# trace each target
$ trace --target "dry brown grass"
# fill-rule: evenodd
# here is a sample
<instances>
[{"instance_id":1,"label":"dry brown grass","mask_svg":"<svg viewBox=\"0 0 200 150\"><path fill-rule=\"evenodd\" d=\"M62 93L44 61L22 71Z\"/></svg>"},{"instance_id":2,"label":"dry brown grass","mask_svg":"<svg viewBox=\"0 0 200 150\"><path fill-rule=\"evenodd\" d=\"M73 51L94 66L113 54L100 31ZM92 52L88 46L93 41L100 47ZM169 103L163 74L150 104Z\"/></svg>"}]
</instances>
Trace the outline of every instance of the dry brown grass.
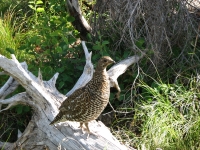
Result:
<instances>
[{"instance_id":1,"label":"dry brown grass","mask_svg":"<svg viewBox=\"0 0 200 150\"><path fill-rule=\"evenodd\" d=\"M198 17L198 10L200 10L200 2L197 0L151 0L111 0L107 1L103 0L98 0L96 4L95 9L98 13L94 22L93 23L93 31L95 34L98 30L103 35L109 37L112 41L113 50L118 51L122 50L130 53L128 54L137 54L144 51L152 55L148 55L155 66L159 69L168 66L173 66L173 65L181 62L184 66L186 62L192 63L190 62L194 59L189 56L185 56L189 53L194 53L190 50L195 49L195 54L199 53L200 42L198 43L199 39L195 37L200 36L200 32L198 30L198 25L200 21L200 14ZM142 48L138 46L137 41L142 39L145 43ZM196 47L190 44L196 40ZM195 57L194 55L191 57Z\"/></svg>"},{"instance_id":2,"label":"dry brown grass","mask_svg":"<svg viewBox=\"0 0 200 150\"><path fill-rule=\"evenodd\" d=\"M142 114L144 110L141 110L136 104L141 101L140 94L153 94L150 92L145 93L137 86L138 80L144 81L151 86L158 81L166 83L180 83L189 88L190 80L188 77L195 76L200 72L200 10L200 0L119 0L97 0L95 7L96 12L97 12L94 20L91 24L95 35L99 32L105 37L111 41L113 50L117 54L124 52L130 55L139 54L146 51L147 57L142 59L142 62L130 69L130 74L136 75L136 78L131 85L121 92L124 94L124 99L122 103L117 109L117 119L113 122L114 133L124 144L133 146L133 147L137 145L144 146L141 139L141 125L143 120L138 119L140 114L136 113L137 108ZM181 140L174 148L180 147L184 147L184 141ZM145 41L143 45L138 44L141 40ZM164 126L158 124L157 122L158 128L162 128ZM148 99L144 99L144 105ZM151 129L155 129L153 123ZM167 140L171 138L166 136ZM167 97L163 97L164 101Z\"/></svg>"}]
</instances>

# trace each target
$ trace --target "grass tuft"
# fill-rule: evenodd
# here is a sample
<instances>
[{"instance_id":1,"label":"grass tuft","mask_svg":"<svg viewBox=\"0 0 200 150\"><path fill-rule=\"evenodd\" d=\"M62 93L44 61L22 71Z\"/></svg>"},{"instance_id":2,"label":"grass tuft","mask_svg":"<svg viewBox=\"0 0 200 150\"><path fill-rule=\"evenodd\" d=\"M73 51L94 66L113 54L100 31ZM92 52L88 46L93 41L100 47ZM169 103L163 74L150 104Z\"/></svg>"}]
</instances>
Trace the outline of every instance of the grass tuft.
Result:
<instances>
[{"instance_id":1,"label":"grass tuft","mask_svg":"<svg viewBox=\"0 0 200 150\"><path fill-rule=\"evenodd\" d=\"M131 121L127 116L127 122L130 122L129 126L123 127L118 126L118 131L114 131L118 138L123 142L128 145L136 148L142 150L152 150L158 148L166 150L175 150L179 149L183 150L194 149L200 149L200 145L198 141L200 140L200 135L199 137L200 129L200 117L199 89L199 85L196 81L192 80L189 88L184 85L157 83L152 86L150 86L142 82L137 86L143 90L139 95L141 99L135 103L135 111Z\"/></svg>"},{"instance_id":2,"label":"grass tuft","mask_svg":"<svg viewBox=\"0 0 200 150\"><path fill-rule=\"evenodd\" d=\"M15 11L15 7L13 7L11 6L4 14L0 16L0 54L1 54L7 57L10 57L10 54L14 54L18 57L22 57L20 56L24 53L21 51L17 49L20 47L21 40L22 41L24 40L23 25L25 23L23 18L17 17L18 12Z\"/></svg>"}]
</instances>

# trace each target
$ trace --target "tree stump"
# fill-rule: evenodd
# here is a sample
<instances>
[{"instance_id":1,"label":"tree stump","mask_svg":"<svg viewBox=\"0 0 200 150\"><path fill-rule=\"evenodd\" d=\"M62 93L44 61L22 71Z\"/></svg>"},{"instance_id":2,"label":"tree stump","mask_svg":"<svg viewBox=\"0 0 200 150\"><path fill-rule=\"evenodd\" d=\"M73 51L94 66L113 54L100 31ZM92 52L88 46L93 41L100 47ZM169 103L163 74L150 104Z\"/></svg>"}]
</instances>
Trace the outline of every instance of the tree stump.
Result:
<instances>
[{"instance_id":1,"label":"tree stump","mask_svg":"<svg viewBox=\"0 0 200 150\"><path fill-rule=\"evenodd\" d=\"M57 73L48 81L43 81L39 70L38 78L30 72L26 63L19 63L15 56L11 55L12 59L9 59L1 55L0 56L0 67L5 71L3 72L7 74L11 77L8 80L0 90L0 112L6 110L15 105L20 104L29 105L33 111L33 115L28 125L25 130L21 135L15 143L0 142L0 148L11 150L18 149L23 149L30 150L28 149L39 150L48 149L53 150L57 149L78 150L101 150L105 149L110 150L125 150L130 149L118 141L111 133L109 129L102 122L98 121L93 121L89 122L90 129L95 132L97 136L90 135L87 139L87 134L83 134L81 129L79 127L79 123L75 122L66 121L52 126L48 124L54 119L58 112L58 109L64 99L71 94L77 89L85 85L92 77L94 71L93 66L91 62L91 58L92 54L88 52L87 48L84 41L82 43L85 54L86 60L86 64L83 73L73 88L65 95L62 94L56 89L55 84L59 74ZM119 62L109 69L108 72L110 79L110 87L116 87L120 93L120 90L117 80L118 77L125 72L128 67L134 63L138 62L142 56L133 56ZM19 86L17 85L22 85L26 90L25 92L19 93L7 99L3 99L15 90ZM4 109L1 109L1 104L5 104L9 105Z\"/></svg>"}]
</instances>

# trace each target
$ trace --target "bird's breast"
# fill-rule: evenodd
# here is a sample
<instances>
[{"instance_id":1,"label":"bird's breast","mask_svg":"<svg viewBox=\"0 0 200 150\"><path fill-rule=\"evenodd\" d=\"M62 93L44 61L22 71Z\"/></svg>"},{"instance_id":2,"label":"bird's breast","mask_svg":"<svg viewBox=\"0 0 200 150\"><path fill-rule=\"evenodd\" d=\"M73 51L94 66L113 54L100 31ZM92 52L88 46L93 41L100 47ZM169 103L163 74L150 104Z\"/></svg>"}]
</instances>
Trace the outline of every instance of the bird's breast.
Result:
<instances>
[{"instance_id":1,"label":"bird's breast","mask_svg":"<svg viewBox=\"0 0 200 150\"><path fill-rule=\"evenodd\" d=\"M76 115L80 117L74 117L74 121L85 122L87 122L96 119L102 112L105 108L108 103L110 95L110 86L109 79L107 74L97 74L97 72L96 72L91 81L87 84L85 88L85 92L87 96L84 95L84 97L78 99L83 100L82 104L80 105L80 109L78 109L80 113ZM76 119L77 118L79 119Z\"/></svg>"}]
</instances>

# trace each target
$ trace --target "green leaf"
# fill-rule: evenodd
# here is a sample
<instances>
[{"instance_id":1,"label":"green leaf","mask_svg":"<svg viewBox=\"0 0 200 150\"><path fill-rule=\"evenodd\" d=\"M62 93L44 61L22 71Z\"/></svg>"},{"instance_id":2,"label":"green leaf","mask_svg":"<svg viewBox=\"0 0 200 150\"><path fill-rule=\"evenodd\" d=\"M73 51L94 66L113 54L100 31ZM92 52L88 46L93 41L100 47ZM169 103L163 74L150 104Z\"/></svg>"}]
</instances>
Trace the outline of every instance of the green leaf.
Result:
<instances>
[{"instance_id":1,"label":"green leaf","mask_svg":"<svg viewBox=\"0 0 200 150\"><path fill-rule=\"evenodd\" d=\"M36 8L32 5L28 5L31 9L36 10Z\"/></svg>"},{"instance_id":2,"label":"green leaf","mask_svg":"<svg viewBox=\"0 0 200 150\"><path fill-rule=\"evenodd\" d=\"M15 53L14 49L10 48L6 48L6 51L10 53L11 54L15 54Z\"/></svg>"},{"instance_id":3,"label":"green leaf","mask_svg":"<svg viewBox=\"0 0 200 150\"><path fill-rule=\"evenodd\" d=\"M110 100L112 103L115 97L115 94L114 93L110 93Z\"/></svg>"},{"instance_id":4,"label":"green leaf","mask_svg":"<svg viewBox=\"0 0 200 150\"><path fill-rule=\"evenodd\" d=\"M32 4L30 3L34 4L36 2L32 1L27 2L29 3Z\"/></svg>"},{"instance_id":5,"label":"green leaf","mask_svg":"<svg viewBox=\"0 0 200 150\"><path fill-rule=\"evenodd\" d=\"M30 111L30 107L28 106L23 106L23 111L25 112L29 112Z\"/></svg>"},{"instance_id":6,"label":"green leaf","mask_svg":"<svg viewBox=\"0 0 200 150\"><path fill-rule=\"evenodd\" d=\"M73 80L72 77L71 77L68 75L67 75L62 79L65 81L71 82L72 84Z\"/></svg>"},{"instance_id":7,"label":"green leaf","mask_svg":"<svg viewBox=\"0 0 200 150\"><path fill-rule=\"evenodd\" d=\"M93 48L95 50L101 50L101 46L99 45L94 45Z\"/></svg>"},{"instance_id":8,"label":"green leaf","mask_svg":"<svg viewBox=\"0 0 200 150\"><path fill-rule=\"evenodd\" d=\"M37 10L35 11L40 12L44 12L44 8L37 8Z\"/></svg>"},{"instance_id":9,"label":"green leaf","mask_svg":"<svg viewBox=\"0 0 200 150\"><path fill-rule=\"evenodd\" d=\"M125 51L123 55L123 58L127 58L129 56L129 52Z\"/></svg>"},{"instance_id":10,"label":"green leaf","mask_svg":"<svg viewBox=\"0 0 200 150\"><path fill-rule=\"evenodd\" d=\"M64 44L66 45L63 45L62 49L63 47L63 50L67 50L68 49L68 45Z\"/></svg>"},{"instance_id":11,"label":"green leaf","mask_svg":"<svg viewBox=\"0 0 200 150\"><path fill-rule=\"evenodd\" d=\"M17 114L22 114L23 106L22 105L18 105L15 110L16 110Z\"/></svg>"},{"instance_id":12,"label":"green leaf","mask_svg":"<svg viewBox=\"0 0 200 150\"><path fill-rule=\"evenodd\" d=\"M74 17L70 16L68 16L67 19L68 22L72 22L76 19Z\"/></svg>"},{"instance_id":13,"label":"green leaf","mask_svg":"<svg viewBox=\"0 0 200 150\"><path fill-rule=\"evenodd\" d=\"M109 41L103 41L102 44L103 45L109 44Z\"/></svg>"},{"instance_id":14,"label":"green leaf","mask_svg":"<svg viewBox=\"0 0 200 150\"><path fill-rule=\"evenodd\" d=\"M68 39L69 44L71 44L77 41L76 40L76 39L72 37Z\"/></svg>"},{"instance_id":15,"label":"green leaf","mask_svg":"<svg viewBox=\"0 0 200 150\"><path fill-rule=\"evenodd\" d=\"M58 30L57 30L53 32L49 35L54 36L59 36L60 35L60 31Z\"/></svg>"},{"instance_id":16,"label":"green leaf","mask_svg":"<svg viewBox=\"0 0 200 150\"><path fill-rule=\"evenodd\" d=\"M40 1L40 0L36 2L37 5L42 4L43 4L43 1Z\"/></svg>"},{"instance_id":17,"label":"green leaf","mask_svg":"<svg viewBox=\"0 0 200 150\"><path fill-rule=\"evenodd\" d=\"M62 36L62 38L66 44L69 44L68 40L69 39L64 36Z\"/></svg>"},{"instance_id":18,"label":"green leaf","mask_svg":"<svg viewBox=\"0 0 200 150\"><path fill-rule=\"evenodd\" d=\"M105 56L110 54L106 51L102 51L101 53L104 57Z\"/></svg>"},{"instance_id":19,"label":"green leaf","mask_svg":"<svg viewBox=\"0 0 200 150\"><path fill-rule=\"evenodd\" d=\"M57 47L56 50L59 54L60 53L62 52L62 48L61 47Z\"/></svg>"},{"instance_id":20,"label":"green leaf","mask_svg":"<svg viewBox=\"0 0 200 150\"><path fill-rule=\"evenodd\" d=\"M120 95L119 100L120 101L124 100L124 95Z\"/></svg>"},{"instance_id":21,"label":"green leaf","mask_svg":"<svg viewBox=\"0 0 200 150\"><path fill-rule=\"evenodd\" d=\"M66 84L64 82L60 82L59 84L59 88L61 88Z\"/></svg>"},{"instance_id":22,"label":"green leaf","mask_svg":"<svg viewBox=\"0 0 200 150\"><path fill-rule=\"evenodd\" d=\"M77 69L81 71L85 68L82 66L77 66Z\"/></svg>"},{"instance_id":23,"label":"green leaf","mask_svg":"<svg viewBox=\"0 0 200 150\"><path fill-rule=\"evenodd\" d=\"M65 71L65 67L60 67L62 68L58 68L56 71L60 73L61 73Z\"/></svg>"},{"instance_id":24,"label":"green leaf","mask_svg":"<svg viewBox=\"0 0 200 150\"><path fill-rule=\"evenodd\" d=\"M136 43L135 43L137 47L141 49L144 48L145 39L143 38L139 38L137 42L136 40Z\"/></svg>"},{"instance_id":25,"label":"green leaf","mask_svg":"<svg viewBox=\"0 0 200 150\"><path fill-rule=\"evenodd\" d=\"M41 44L41 40L38 36L38 40L37 38L35 42L38 46L39 45Z\"/></svg>"}]
</instances>

